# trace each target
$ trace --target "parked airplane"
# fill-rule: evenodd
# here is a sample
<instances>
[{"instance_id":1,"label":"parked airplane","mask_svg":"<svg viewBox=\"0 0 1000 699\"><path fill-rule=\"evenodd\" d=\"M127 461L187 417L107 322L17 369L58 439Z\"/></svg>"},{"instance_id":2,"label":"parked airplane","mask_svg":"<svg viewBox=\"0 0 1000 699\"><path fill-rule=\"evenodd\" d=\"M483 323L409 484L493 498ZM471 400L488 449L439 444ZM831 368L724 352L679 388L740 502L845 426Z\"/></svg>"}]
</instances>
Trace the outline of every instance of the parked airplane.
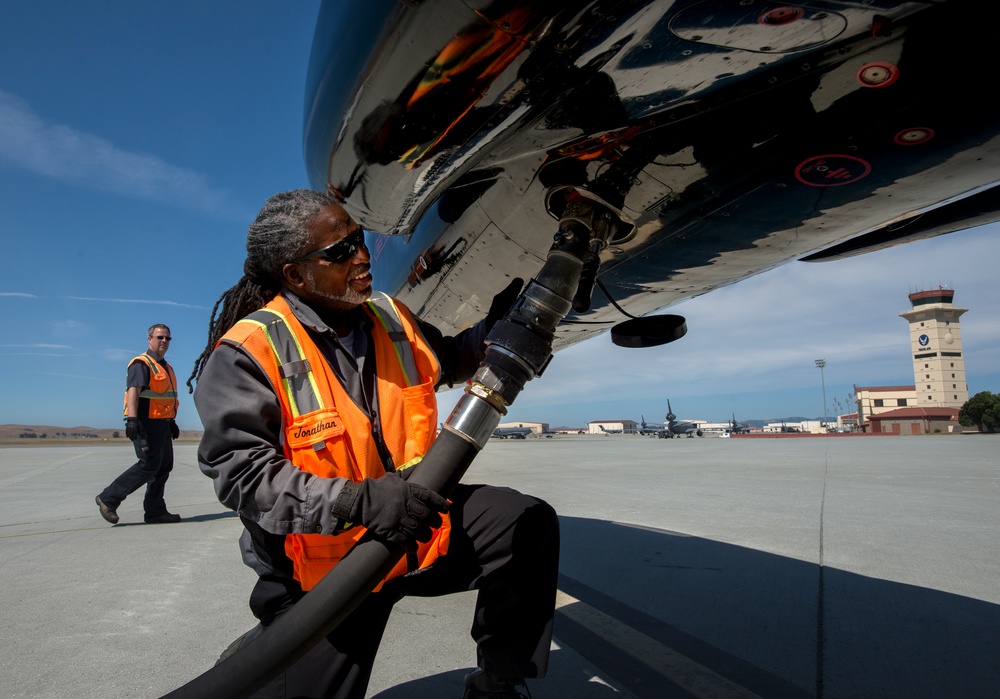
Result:
<instances>
[{"instance_id":1,"label":"parked airplane","mask_svg":"<svg viewBox=\"0 0 1000 699\"><path fill-rule=\"evenodd\" d=\"M730 421L729 432L733 434L746 434L750 433L750 429L748 423L738 423L735 417L735 413L733 413L732 420Z\"/></svg>"},{"instance_id":2,"label":"parked airplane","mask_svg":"<svg viewBox=\"0 0 1000 699\"><path fill-rule=\"evenodd\" d=\"M703 430L698 427L696 423L688 421L677 421L676 416L673 412L668 398L668 412L666 418L668 428L673 436L681 436L692 437L696 435L701 438L704 434Z\"/></svg>"},{"instance_id":3,"label":"parked airplane","mask_svg":"<svg viewBox=\"0 0 1000 699\"><path fill-rule=\"evenodd\" d=\"M662 424L658 425L645 423L644 416L640 416L642 420L640 424L639 433L642 435L648 435L655 436L659 438L668 438L673 436L672 434L666 426Z\"/></svg>"},{"instance_id":4,"label":"parked airplane","mask_svg":"<svg viewBox=\"0 0 1000 699\"><path fill-rule=\"evenodd\" d=\"M525 439L527 435L531 434L534 431L530 428L522 427L499 427L493 430L492 437L503 439Z\"/></svg>"},{"instance_id":5,"label":"parked airplane","mask_svg":"<svg viewBox=\"0 0 1000 699\"><path fill-rule=\"evenodd\" d=\"M677 421L676 416L673 412L668 398L668 412L666 418L666 422L662 425L658 425L646 423L643 415L638 432L643 435L647 435L656 436L660 438L671 438L675 436L703 436L704 432L695 423L686 421Z\"/></svg>"},{"instance_id":6,"label":"parked airplane","mask_svg":"<svg viewBox=\"0 0 1000 699\"><path fill-rule=\"evenodd\" d=\"M599 429L600 429L602 433L609 434L621 434L625 431L622 429L606 429L603 425L599 425Z\"/></svg>"}]
</instances>

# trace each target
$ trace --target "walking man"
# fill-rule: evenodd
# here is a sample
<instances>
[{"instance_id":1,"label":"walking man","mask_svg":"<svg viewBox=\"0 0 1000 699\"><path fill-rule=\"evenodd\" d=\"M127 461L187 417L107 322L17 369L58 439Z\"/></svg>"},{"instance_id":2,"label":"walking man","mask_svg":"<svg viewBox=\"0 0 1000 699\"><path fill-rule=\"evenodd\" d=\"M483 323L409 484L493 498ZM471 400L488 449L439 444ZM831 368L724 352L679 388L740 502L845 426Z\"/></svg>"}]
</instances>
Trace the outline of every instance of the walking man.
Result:
<instances>
[{"instance_id":1,"label":"walking man","mask_svg":"<svg viewBox=\"0 0 1000 699\"><path fill-rule=\"evenodd\" d=\"M145 484L144 519L146 523L173 523L182 521L179 515L168 512L164 498L164 488L173 466L173 452L172 441L180 435L175 419L178 404L176 375L164 357L171 341L170 330L166 325L156 324L148 329L148 350L130 361L128 366L124 409L127 437L133 442L137 461L117 478L95 498L102 517L112 525L120 521L116 510L127 496Z\"/></svg>"}]
</instances>

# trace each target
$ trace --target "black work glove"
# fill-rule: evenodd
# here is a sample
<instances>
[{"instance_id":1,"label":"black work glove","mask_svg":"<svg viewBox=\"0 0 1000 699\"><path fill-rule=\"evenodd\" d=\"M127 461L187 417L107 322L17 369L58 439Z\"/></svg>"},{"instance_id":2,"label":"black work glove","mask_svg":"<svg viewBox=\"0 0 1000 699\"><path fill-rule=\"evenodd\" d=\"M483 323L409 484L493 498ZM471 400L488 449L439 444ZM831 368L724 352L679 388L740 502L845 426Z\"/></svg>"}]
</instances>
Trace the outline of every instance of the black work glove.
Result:
<instances>
[{"instance_id":1,"label":"black work glove","mask_svg":"<svg viewBox=\"0 0 1000 699\"><path fill-rule=\"evenodd\" d=\"M133 442L145 436L145 429L139 418L128 417L130 418L126 418L126 437Z\"/></svg>"},{"instance_id":2,"label":"black work glove","mask_svg":"<svg viewBox=\"0 0 1000 699\"><path fill-rule=\"evenodd\" d=\"M389 473L379 479L367 478L359 483L346 482L332 510L334 515L354 523L361 523L377 537L389 541L409 550L416 550L416 542L425 542L430 540L433 528L439 527L442 522L440 514L448 511L447 501L440 495L427 488L408 483L394 473Z\"/></svg>"},{"instance_id":3,"label":"black work glove","mask_svg":"<svg viewBox=\"0 0 1000 699\"><path fill-rule=\"evenodd\" d=\"M495 323L503 318L510 309L518 297L524 284L522 278L514 278L507 287L493 297L489 310L486 317L487 327L487 332L491 329Z\"/></svg>"},{"instance_id":4,"label":"black work glove","mask_svg":"<svg viewBox=\"0 0 1000 699\"><path fill-rule=\"evenodd\" d=\"M179 436L179 429L174 419L168 419L168 425L172 439L177 439Z\"/></svg>"}]
</instances>

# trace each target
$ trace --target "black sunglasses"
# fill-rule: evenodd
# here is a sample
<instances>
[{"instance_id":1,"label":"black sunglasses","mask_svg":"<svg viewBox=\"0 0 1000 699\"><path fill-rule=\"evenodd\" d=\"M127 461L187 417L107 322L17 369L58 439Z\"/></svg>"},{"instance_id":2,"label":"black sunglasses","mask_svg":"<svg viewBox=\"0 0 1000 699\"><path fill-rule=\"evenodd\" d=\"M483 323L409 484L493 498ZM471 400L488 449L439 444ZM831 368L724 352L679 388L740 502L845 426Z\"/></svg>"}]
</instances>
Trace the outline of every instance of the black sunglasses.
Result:
<instances>
[{"instance_id":1,"label":"black sunglasses","mask_svg":"<svg viewBox=\"0 0 1000 699\"><path fill-rule=\"evenodd\" d=\"M364 230L360 229L354 233L330 245L295 259L291 262L303 261L322 258L332 263L341 263L354 257L359 249L365 246Z\"/></svg>"},{"instance_id":2,"label":"black sunglasses","mask_svg":"<svg viewBox=\"0 0 1000 699\"><path fill-rule=\"evenodd\" d=\"M164 340L168 341L172 340L172 337L170 336L157 335L153 337L158 340Z\"/></svg>"}]
</instances>

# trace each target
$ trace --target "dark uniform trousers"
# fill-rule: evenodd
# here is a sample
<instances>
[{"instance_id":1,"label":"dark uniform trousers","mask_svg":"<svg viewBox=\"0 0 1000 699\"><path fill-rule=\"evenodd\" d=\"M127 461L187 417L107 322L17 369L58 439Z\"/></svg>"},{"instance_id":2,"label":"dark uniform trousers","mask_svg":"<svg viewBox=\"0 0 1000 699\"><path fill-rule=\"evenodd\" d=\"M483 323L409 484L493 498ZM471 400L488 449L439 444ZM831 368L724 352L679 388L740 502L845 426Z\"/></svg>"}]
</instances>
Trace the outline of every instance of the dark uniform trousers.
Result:
<instances>
[{"instance_id":1,"label":"dark uniform trousers","mask_svg":"<svg viewBox=\"0 0 1000 699\"><path fill-rule=\"evenodd\" d=\"M448 553L427 569L388 581L378 593L371 594L339 626L290 668L252 696L270 699L301 698L364 699L376 654L394 603L407 595L431 597L471 590L479 590L471 634L477 644L478 666L498 675L525 678L545 676L551 639L558 571L559 535L557 514L547 503L507 488L458 484L451 495L452 529ZM303 594L295 583L262 576L251 595L250 606L262 623L243 638L240 646L247 644Z\"/></svg>"},{"instance_id":2,"label":"dark uniform trousers","mask_svg":"<svg viewBox=\"0 0 1000 699\"><path fill-rule=\"evenodd\" d=\"M146 518L156 517L168 513L164 498L165 485L173 466L173 447L169 424L169 420L140 418L145 430L148 443L148 451L143 451L140 445L141 439L132 443L138 460L110 484L100 495L101 500L112 509L117 509L126 497L144 485L146 488L143 505Z\"/></svg>"}]
</instances>

